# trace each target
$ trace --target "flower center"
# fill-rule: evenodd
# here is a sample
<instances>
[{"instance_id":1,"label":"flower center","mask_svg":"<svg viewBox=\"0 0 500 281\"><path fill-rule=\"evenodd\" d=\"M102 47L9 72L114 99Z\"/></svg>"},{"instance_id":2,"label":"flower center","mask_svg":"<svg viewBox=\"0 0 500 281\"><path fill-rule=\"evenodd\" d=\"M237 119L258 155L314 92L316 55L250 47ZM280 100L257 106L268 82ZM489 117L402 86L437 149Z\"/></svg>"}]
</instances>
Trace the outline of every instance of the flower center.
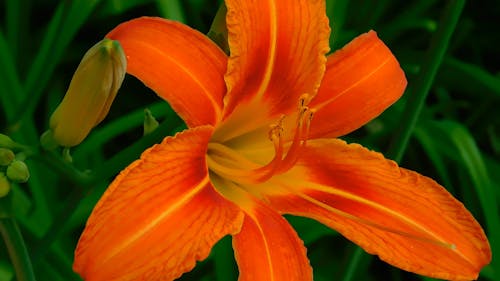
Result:
<instances>
[{"instance_id":1,"label":"flower center","mask_svg":"<svg viewBox=\"0 0 500 281\"><path fill-rule=\"evenodd\" d=\"M274 154L272 159L264 164L258 163L243 154L240 150L230 143L211 142L208 144L207 157L207 162L210 172L217 174L218 176L237 183L246 184L253 184L265 182L275 175L281 174L287 171L294 166L298 159L301 150L305 147L314 110L306 106L310 99L308 93L301 96L296 114L296 119L295 126L293 130L293 138L284 135L285 133L283 123L287 116L283 115L275 123L270 125L268 132L269 145L273 144Z\"/></svg>"}]
</instances>

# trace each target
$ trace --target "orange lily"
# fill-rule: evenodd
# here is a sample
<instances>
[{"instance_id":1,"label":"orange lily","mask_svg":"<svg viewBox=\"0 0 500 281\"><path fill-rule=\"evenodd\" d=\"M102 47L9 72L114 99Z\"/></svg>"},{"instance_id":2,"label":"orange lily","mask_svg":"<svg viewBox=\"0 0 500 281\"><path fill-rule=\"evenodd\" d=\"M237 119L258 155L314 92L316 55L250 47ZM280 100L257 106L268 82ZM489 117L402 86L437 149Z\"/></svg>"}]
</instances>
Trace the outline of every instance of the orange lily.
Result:
<instances>
[{"instance_id":1,"label":"orange lily","mask_svg":"<svg viewBox=\"0 0 500 281\"><path fill-rule=\"evenodd\" d=\"M336 230L368 252L397 267L420 274L443 279L466 280L477 278L479 270L492 259L489 244L480 226L467 210L441 186L431 179L399 167L379 154L356 144L348 144L336 138L358 128L378 115L401 96L406 86L406 79L396 59L373 31L361 35L342 49L327 57L329 30L324 1L298 0L226 0L230 54L229 58L204 35L182 24L158 18L141 18L122 23L106 36L120 42L127 56L127 72L137 77L169 103L188 125L188 129L147 150L115 179L96 206L87 223L76 250L74 268L85 280L173 280L194 267L196 262L207 257L213 245L226 235L231 235L241 280L312 280L312 273L302 241L281 214L291 214L313 218Z\"/></svg>"}]
</instances>

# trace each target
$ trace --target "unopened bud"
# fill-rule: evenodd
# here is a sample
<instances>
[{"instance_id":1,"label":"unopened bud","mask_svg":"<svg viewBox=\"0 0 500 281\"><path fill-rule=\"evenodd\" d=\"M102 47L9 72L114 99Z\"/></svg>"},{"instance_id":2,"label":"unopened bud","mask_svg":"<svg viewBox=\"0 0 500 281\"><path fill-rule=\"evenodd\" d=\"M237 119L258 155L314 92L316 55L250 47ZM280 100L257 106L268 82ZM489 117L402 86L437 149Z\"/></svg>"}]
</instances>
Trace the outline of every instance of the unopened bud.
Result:
<instances>
[{"instance_id":1,"label":"unopened bud","mask_svg":"<svg viewBox=\"0 0 500 281\"><path fill-rule=\"evenodd\" d=\"M27 182L30 176L28 168L26 164L22 161L18 160L14 160L7 168L6 173L8 179L14 182L21 183Z\"/></svg>"},{"instance_id":2,"label":"unopened bud","mask_svg":"<svg viewBox=\"0 0 500 281\"><path fill-rule=\"evenodd\" d=\"M0 134L0 147L12 149L17 147L18 145L17 143L12 140L9 136L2 134Z\"/></svg>"},{"instance_id":3,"label":"unopened bud","mask_svg":"<svg viewBox=\"0 0 500 281\"><path fill-rule=\"evenodd\" d=\"M159 125L158 121L154 117L149 109L145 109L144 112L145 113L144 118L143 130L144 135L146 135L154 131Z\"/></svg>"},{"instance_id":4,"label":"unopened bud","mask_svg":"<svg viewBox=\"0 0 500 281\"><path fill-rule=\"evenodd\" d=\"M49 129L42 134L40 138L40 143L42 147L46 150L53 150L60 146L59 145L54 138L54 137L53 133L51 129Z\"/></svg>"},{"instance_id":5,"label":"unopened bud","mask_svg":"<svg viewBox=\"0 0 500 281\"><path fill-rule=\"evenodd\" d=\"M69 87L63 100L51 116L50 121L50 128L52 132L53 138L59 145L66 147L71 147L79 144L89 134L90 130L103 120L107 114L112 103L123 81L126 71L126 58L122 48L118 42L108 39L104 39L95 45L86 53L78 67L72 79Z\"/></svg>"},{"instance_id":6,"label":"unopened bud","mask_svg":"<svg viewBox=\"0 0 500 281\"><path fill-rule=\"evenodd\" d=\"M11 184L9 180L7 179L6 175L2 172L0 172L0 198L5 197L9 192L11 188Z\"/></svg>"},{"instance_id":7,"label":"unopened bud","mask_svg":"<svg viewBox=\"0 0 500 281\"><path fill-rule=\"evenodd\" d=\"M73 159L71 155L70 151L71 150L67 147L62 150L62 158L65 162L70 163L74 162L73 161Z\"/></svg>"},{"instance_id":8,"label":"unopened bud","mask_svg":"<svg viewBox=\"0 0 500 281\"><path fill-rule=\"evenodd\" d=\"M12 150L5 148L1 148L0 146L0 166L6 166L8 165L14 160L15 156L14 152Z\"/></svg>"}]
</instances>

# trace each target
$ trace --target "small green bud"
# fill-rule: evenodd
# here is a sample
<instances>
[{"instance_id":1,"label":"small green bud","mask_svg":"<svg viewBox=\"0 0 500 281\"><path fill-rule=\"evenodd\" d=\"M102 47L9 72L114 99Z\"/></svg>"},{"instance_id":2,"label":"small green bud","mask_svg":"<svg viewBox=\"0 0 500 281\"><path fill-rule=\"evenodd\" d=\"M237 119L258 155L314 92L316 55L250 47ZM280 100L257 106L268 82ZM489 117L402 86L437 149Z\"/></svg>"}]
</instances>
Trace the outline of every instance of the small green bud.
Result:
<instances>
[{"instance_id":1,"label":"small green bud","mask_svg":"<svg viewBox=\"0 0 500 281\"><path fill-rule=\"evenodd\" d=\"M11 188L11 184L9 180L7 179L6 175L2 172L0 172L0 198L5 197L9 192Z\"/></svg>"},{"instance_id":2,"label":"small green bud","mask_svg":"<svg viewBox=\"0 0 500 281\"><path fill-rule=\"evenodd\" d=\"M28 167L27 166L23 161L18 160L14 160L7 168L6 172L7 178L14 182L21 183L27 182L30 176Z\"/></svg>"},{"instance_id":3,"label":"small green bud","mask_svg":"<svg viewBox=\"0 0 500 281\"><path fill-rule=\"evenodd\" d=\"M18 147L18 144L12 140L9 136L2 134L0 134L0 147L12 149Z\"/></svg>"},{"instance_id":4,"label":"small green bud","mask_svg":"<svg viewBox=\"0 0 500 281\"><path fill-rule=\"evenodd\" d=\"M14 152L12 150L5 148L1 148L0 146L0 166L6 166L8 165L14 160L15 156Z\"/></svg>"},{"instance_id":5,"label":"small green bud","mask_svg":"<svg viewBox=\"0 0 500 281\"><path fill-rule=\"evenodd\" d=\"M125 77L127 61L124 53L119 42L108 39L104 39L95 45L85 54L72 79L70 85L62 102L56 109L50 119L50 128L52 131L54 141L61 146L70 147L77 145L89 134L90 130L103 120L107 114L114 99Z\"/></svg>"},{"instance_id":6,"label":"small green bud","mask_svg":"<svg viewBox=\"0 0 500 281\"><path fill-rule=\"evenodd\" d=\"M143 134L146 135L154 131L159 125L158 121L154 117L149 109L145 109L144 112L145 113L144 118L144 122L143 127L144 131Z\"/></svg>"},{"instance_id":7,"label":"small green bud","mask_svg":"<svg viewBox=\"0 0 500 281\"><path fill-rule=\"evenodd\" d=\"M74 162L73 161L73 159L71 155L70 151L71 150L67 147L62 150L62 158L65 162L70 163Z\"/></svg>"},{"instance_id":8,"label":"small green bud","mask_svg":"<svg viewBox=\"0 0 500 281\"><path fill-rule=\"evenodd\" d=\"M40 138L40 143L43 149L50 151L56 149L59 145L54 138L54 137L53 133L51 129L49 129L42 134Z\"/></svg>"}]
</instances>

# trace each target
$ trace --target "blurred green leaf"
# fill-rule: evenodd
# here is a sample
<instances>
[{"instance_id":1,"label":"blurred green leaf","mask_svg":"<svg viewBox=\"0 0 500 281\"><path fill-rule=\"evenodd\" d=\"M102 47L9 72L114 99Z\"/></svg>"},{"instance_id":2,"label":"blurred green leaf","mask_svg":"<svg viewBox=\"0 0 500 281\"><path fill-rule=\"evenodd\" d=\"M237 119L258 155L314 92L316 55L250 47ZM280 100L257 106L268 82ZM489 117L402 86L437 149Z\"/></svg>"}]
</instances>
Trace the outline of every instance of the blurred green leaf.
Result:
<instances>
[{"instance_id":1,"label":"blurred green leaf","mask_svg":"<svg viewBox=\"0 0 500 281\"><path fill-rule=\"evenodd\" d=\"M59 4L50 22L39 52L35 58L26 78L22 104L18 108L15 114L8 123L12 126L23 118L31 116L36 107L49 80L69 44L95 7L101 0L76 0L71 2L64 1Z\"/></svg>"},{"instance_id":2,"label":"blurred green leaf","mask_svg":"<svg viewBox=\"0 0 500 281\"><path fill-rule=\"evenodd\" d=\"M325 236L334 236L339 235L337 232L311 219L303 217L292 216L288 215L286 218L297 232L306 245L310 244Z\"/></svg>"},{"instance_id":3,"label":"blurred green leaf","mask_svg":"<svg viewBox=\"0 0 500 281\"><path fill-rule=\"evenodd\" d=\"M15 112L14 109L19 103L22 92L22 87L18 75L15 62L10 49L1 30L0 31L0 65L3 67L0 67L0 92L2 93L0 96L0 103L8 118L12 117Z\"/></svg>"},{"instance_id":4,"label":"blurred green leaf","mask_svg":"<svg viewBox=\"0 0 500 281\"><path fill-rule=\"evenodd\" d=\"M153 2L156 0L126 0L128 1L120 0L103 0L95 16L102 17L107 17L124 13L130 10L139 6L148 4Z\"/></svg>"},{"instance_id":5,"label":"blurred green leaf","mask_svg":"<svg viewBox=\"0 0 500 281\"><path fill-rule=\"evenodd\" d=\"M496 237L500 237L500 221L498 201L497 200L500 189L494 187L490 178L484 161L481 153L474 139L466 128L459 123L447 120L431 123L445 133L440 135L446 137L443 148L452 144L456 152L456 156L460 164L464 166L470 177L474 189L477 194L485 217L488 235L490 238L490 242L493 252L500 252L500 241L491 238ZM494 257L492 263L495 268L500 268L500 258Z\"/></svg>"},{"instance_id":6,"label":"blurred green leaf","mask_svg":"<svg viewBox=\"0 0 500 281\"><path fill-rule=\"evenodd\" d=\"M467 93L476 99L482 97L500 99L500 77L495 76L486 71L482 68L480 66L465 62L451 57L447 57L444 62L438 76L441 83L445 84L448 89Z\"/></svg>"},{"instance_id":7,"label":"blurred green leaf","mask_svg":"<svg viewBox=\"0 0 500 281\"><path fill-rule=\"evenodd\" d=\"M436 168L436 170L440 177L444 186L449 189L452 188L451 176L448 171L446 165L443 155L440 150L450 150L450 147L439 146L437 142L434 141L435 136L424 129L420 126L417 126L414 131L414 135L418 141L419 141L426 152L427 155ZM450 152L446 154L453 153Z\"/></svg>"},{"instance_id":8,"label":"blurred green leaf","mask_svg":"<svg viewBox=\"0 0 500 281\"><path fill-rule=\"evenodd\" d=\"M165 18L175 20L181 22L186 23L185 12L182 7L181 2L182 1L176 0L156 0L156 3L161 16Z\"/></svg>"},{"instance_id":9,"label":"blurred green leaf","mask_svg":"<svg viewBox=\"0 0 500 281\"><path fill-rule=\"evenodd\" d=\"M232 247L232 236L226 236L215 245L212 251L214 263L215 263L215 276L217 281L237 280L238 274L238 269L236 263L234 259L234 255Z\"/></svg>"}]
</instances>

